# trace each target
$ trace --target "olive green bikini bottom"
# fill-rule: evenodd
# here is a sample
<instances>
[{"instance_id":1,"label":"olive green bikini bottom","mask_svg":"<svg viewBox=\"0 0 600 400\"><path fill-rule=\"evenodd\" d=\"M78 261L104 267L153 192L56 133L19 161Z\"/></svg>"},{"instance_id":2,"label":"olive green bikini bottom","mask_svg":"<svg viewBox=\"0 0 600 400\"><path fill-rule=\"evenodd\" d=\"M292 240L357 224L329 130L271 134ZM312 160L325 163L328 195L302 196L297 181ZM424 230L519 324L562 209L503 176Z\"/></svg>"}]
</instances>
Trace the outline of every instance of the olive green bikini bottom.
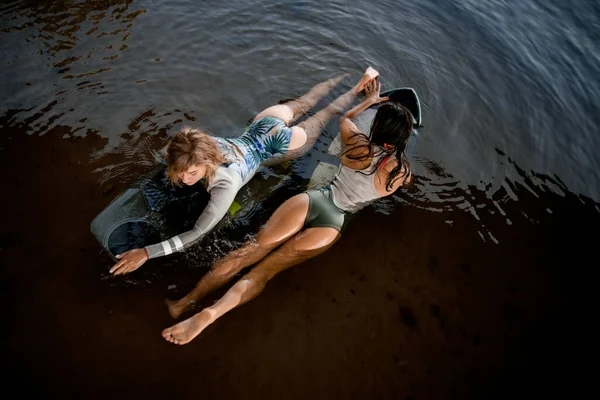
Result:
<instances>
[{"instance_id":1,"label":"olive green bikini bottom","mask_svg":"<svg viewBox=\"0 0 600 400\"><path fill-rule=\"evenodd\" d=\"M309 206L306 218L304 224L305 228L328 227L334 228L341 233L344 232L353 214L339 209L333 202L330 189L328 187L317 190L309 190L305 192L309 197Z\"/></svg>"}]
</instances>

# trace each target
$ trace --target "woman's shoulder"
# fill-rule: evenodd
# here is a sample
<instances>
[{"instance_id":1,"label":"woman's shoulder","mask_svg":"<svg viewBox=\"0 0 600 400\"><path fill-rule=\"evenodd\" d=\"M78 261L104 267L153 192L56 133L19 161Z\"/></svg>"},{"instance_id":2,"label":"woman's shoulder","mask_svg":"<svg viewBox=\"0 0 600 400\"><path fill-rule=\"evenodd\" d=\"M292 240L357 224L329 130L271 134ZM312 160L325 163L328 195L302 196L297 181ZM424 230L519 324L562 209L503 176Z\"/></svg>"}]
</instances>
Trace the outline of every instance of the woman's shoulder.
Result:
<instances>
[{"instance_id":1,"label":"woman's shoulder","mask_svg":"<svg viewBox=\"0 0 600 400\"><path fill-rule=\"evenodd\" d=\"M371 160L374 154L374 146L362 132L359 132L349 139L349 141L345 144L344 149L343 156L348 159L354 161L364 161L367 159Z\"/></svg>"},{"instance_id":2,"label":"woman's shoulder","mask_svg":"<svg viewBox=\"0 0 600 400\"><path fill-rule=\"evenodd\" d=\"M216 168L216 169L213 177L208 185L208 191L216 187L220 187L232 185L237 186L242 183L242 178L239 171L235 167L231 165L222 164Z\"/></svg>"},{"instance_id":3,"label":"woman's shoulder","mask_svg":"<svg viewBox=\"0 0 600 400\"><path fill-rule=\"evenodd\" d=\"M342 156L342 164L345 166L355 170L363 170L367 169L371 166L373 158L373 150L371 146L364 145L351 148L344 152Z\"/></svg>"},{"instance_id":4,"label":"woman's shoulder","mask_svg":"<svg viewBox=\"0 0 600 400\"><path fill-rule=\"evenodd\" d=\"M406 166L402 165L400 170L396 177L393 185L394 191L398 188L406 184L410 183L412 175L410 169L407 164ZM387 177L391 174L393 170L397 168L400 163L398 159L394 156L391 156L389 159L381 169L381 170L387 181Z\"/></svg>"}]
</instances>

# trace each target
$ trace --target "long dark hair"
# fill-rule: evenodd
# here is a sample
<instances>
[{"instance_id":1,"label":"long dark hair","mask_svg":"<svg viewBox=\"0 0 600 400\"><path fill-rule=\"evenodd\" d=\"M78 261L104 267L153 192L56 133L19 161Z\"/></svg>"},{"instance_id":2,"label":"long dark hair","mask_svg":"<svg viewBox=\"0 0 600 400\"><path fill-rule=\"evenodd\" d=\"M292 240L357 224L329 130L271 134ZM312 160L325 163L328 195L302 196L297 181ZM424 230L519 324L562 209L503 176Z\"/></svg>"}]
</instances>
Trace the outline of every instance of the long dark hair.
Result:
<instances>
[{"instance_id":1,"label":"long dark hair","mask_svg":"<svg viewBox=\"0 0 600 400\"><path fill-rule=\"evenodd\" d=\"M390 192L397 179L403 178L405 182L410 174L410 166L406 156L408 141L413 130L413 119L409 110L397 102L386 102L379 107L370 127L369 138L363 132L355 132L353 136L357 145L344 151L343 155L352 160L363 161L375 157L379 158L373 170L367 173L369 175L373 174L381 168L383 163L394 154L398 162L389 175L386 182L386 190ZM367 139L370 143L365 143L360 137ZM355 151L360 148L364 149L361 151ZM378 145L375 149L373 145Z\"/></svg>"}]
</instances>

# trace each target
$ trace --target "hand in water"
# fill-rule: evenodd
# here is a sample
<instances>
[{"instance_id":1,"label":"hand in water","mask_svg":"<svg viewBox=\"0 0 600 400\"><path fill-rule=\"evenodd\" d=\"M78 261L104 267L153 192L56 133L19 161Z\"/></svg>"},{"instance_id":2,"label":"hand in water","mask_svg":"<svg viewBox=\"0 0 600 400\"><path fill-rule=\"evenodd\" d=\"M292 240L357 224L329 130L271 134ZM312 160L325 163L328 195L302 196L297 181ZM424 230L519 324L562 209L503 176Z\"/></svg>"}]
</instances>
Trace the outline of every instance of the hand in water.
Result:
<instances>
[{"instance_id":1,"label":"hand in water","mask_svg":"<svg viewBox=\"0 0 600 400\"><path fill-rule=\"evenodd\" d=\"M372 68L373 67L368 67L365 72L363 76L354 89L356 94L360 93L361 92L366 89L366 87L369 83L374 81L379 75L379 72Z\"/></svg>"},{"instance_id":2,"label":"hand in water","mask_svg":"<svg viewBox=\"0 0 600 400\"><path fill-rule=\"evenodd\" d=\"M389 97L380 97L381 83L373 80L368 82L365 88L365 92L366 100L370 101L373 104L377 104L389 100Z\"/></svg>"},{"instance_id":3,"label":"hand in water","mask_svg":"<svg viewBox=\"0 0 600 400\"><path fill-rule=\"evenodd\" d=\"M117 275L126 274L136 270L141 266L148 260L148 256L146 250L142 248L143 249L133 249L126 252L122 254L115 256L120 260L111 268L109 272Z\"/></svg>"}]
</instances>

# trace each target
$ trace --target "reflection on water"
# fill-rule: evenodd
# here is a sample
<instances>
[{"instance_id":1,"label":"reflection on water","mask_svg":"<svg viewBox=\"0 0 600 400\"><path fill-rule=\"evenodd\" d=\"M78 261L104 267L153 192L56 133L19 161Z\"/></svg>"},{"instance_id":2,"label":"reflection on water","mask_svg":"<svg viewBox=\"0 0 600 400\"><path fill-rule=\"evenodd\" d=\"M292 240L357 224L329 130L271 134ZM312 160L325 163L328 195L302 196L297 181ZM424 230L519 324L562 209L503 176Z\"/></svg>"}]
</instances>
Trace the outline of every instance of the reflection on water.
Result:
<instances>
[{"instance_id":1,"label":"reflection on water","mask_svg":"<svg viewBox=\"0 0 600 400\"><path fill-rule=\"evenodd\" d=\"M544 209L549 215L553 213L552 209L544 206L543 201L536 204L526 200L522 197L531 197L537 200L547 194L555 194L564 197L573 195L557 175L553 177L532 171L526 171L521 168L501 151L497 150L499 163L506 166L503 176L493 182L485 182L481 181L476 185L470 185L455 178L435 162L418 157L413 160L413 169L423 168L426 173L416 174L413 185L402 193L392 196L400 204L422 208L434 212L447 212L461 210L469 213L472 217L481 222L481 228L478 232L483 241L490 240L497 244L498 240L494 237L493 230L482 221L483 215L491 215L500 214L508 226L513 225L513 219L520 217L538 208ZM391 213L390 202L385 199L374 205L377 210L387 214ZM596 211L600 213L600 208L597 202L580 194L579 198L582 204L593 206ZM510 215L504 209L506 203L517 203L509 208L517 215ZM540 222L533 218L527 217L528 221L534 224ZM447 224L453 224L453 220L447 220ZM515 180L509 178L509 176L517 176Z\"/></svg>"},{"instance_id":2,"label":"reflection on water","mask_svg":"<svg viewBox=\"0 0 600 400\"><path fill-rule=\"evenodd\" d=\"M147 170L159 163L164 163L164 156L161 152L168 142L168 133L173 126L182 123L191 124L195 120L195 116L175 110L158 115L153 108L139 114L127 125L127 129L119 135L122 140L115 146L109 146L99 149L90 155L90 160L101 165L95 172L101 173L99 180L100 185L104 185L113 180L126 181L131 183L135 181L141 170ZM72 136L82 127L71 130Z\"/></svg>"},{"instance_id":3,"label":"reflection on water","mask_svg":"<svg viewBox=\"0 0 600 400\"><path fill-rule=\"evenodd\" d=\"M87 130L100 131L93 124L93 116L102 104L101 96L108 94L113 83L102 77L103 73L113 70L115 62L127 48L134 20L146 11L131 6L133 1L89 1L68 1L14 2L6 4L0 10L3 24L0 33L3 38L0 50L5 60L1 90L5 94L2 108L10 124L23 124L31 133L42 134L56 124L74 125L73 134L87 127Z\"/></svg>"},{"instance_id":4,"label":"reflection on water","mask_svg":"<svg viewBox=\"0 0 600 400\"><path fill-rule=\"evenodd\" d=\"M36 54L45 55L49 66L53 67L57 73L63 74L77 67L76 74L66 74L61 78L69 79L93 76L97 73L110 70L107 66L96 71L89 71L91 65L97 68L102 61L111 61L116 59L121 51L128 47L126 43L134 19L139 15L145 13L145 10L129 10L133 0L108 2L110 7L106 9L107 1L88 0L80 2L72 1L55 2L51 1L31 2L15 2L12 6L8 5L0 11L1 15L10 16L2 21L9 22L2 27L1 34L22 32L20 40L35 43ZM93 46L85 45L93 38ZM29 29L35 26L35 30Z\"/></svg>"}]
</instances>

